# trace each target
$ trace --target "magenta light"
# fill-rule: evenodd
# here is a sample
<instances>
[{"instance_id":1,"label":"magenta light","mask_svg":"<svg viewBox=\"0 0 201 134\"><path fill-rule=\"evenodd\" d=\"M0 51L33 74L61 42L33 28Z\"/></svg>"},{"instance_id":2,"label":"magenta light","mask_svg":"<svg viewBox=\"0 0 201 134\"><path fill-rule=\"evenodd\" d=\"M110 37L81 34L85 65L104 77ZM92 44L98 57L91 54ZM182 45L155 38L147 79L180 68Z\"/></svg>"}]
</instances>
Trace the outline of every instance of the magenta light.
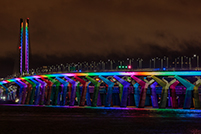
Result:
<instances>
[{"instance_id":1,"label":"magenta light","mask_svg":"<svg viewBox=\"0 0 201 134\"><path fill-rule=\"evenodd\" d=\"M129 64L128 69L131 69L131 65L130 66Z\"/></svg>"}]
</instances>

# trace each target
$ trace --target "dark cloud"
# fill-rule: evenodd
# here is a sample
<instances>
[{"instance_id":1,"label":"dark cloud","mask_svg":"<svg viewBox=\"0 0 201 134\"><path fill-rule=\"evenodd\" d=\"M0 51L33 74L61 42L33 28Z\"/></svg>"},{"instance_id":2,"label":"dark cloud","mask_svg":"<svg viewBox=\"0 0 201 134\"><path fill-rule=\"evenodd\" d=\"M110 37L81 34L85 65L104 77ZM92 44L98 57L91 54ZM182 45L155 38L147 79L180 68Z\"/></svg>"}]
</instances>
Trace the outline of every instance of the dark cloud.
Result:
<instances>
[{"instance_id":1,"label":"dark cloud","mask_svg":"<svg viewBox=\"0 0 201 134\"><path fill-rule=\"evenodd\" d=\"M177 1L173 0L165 0L161 1L155 0L146 0L142 1L138 0L110 0L112 1L104 0L84 0L86 1L78 0L33 0L35 1L29 0L8 0L4 1L0 1L0 16L2 21L0 21L0 39L1 49L0 58L11 57L10 53L16 54L19 43L19 19L29 17L30 19L30 28L31 54L39 59L43 59L53 64L56 58L58 62L71 61L70 59L87 60L93 55L93 57L106 59L116 57L120 58L129 57L150 57L171 54L171 55L186 54L199 53L201 40L201 0L195 0L192 1L182 0ZM45 61L34 64L33 66L40 65ZM64 57L68 57L68 60L64 59Z\"/></svg>"}]
</instances>

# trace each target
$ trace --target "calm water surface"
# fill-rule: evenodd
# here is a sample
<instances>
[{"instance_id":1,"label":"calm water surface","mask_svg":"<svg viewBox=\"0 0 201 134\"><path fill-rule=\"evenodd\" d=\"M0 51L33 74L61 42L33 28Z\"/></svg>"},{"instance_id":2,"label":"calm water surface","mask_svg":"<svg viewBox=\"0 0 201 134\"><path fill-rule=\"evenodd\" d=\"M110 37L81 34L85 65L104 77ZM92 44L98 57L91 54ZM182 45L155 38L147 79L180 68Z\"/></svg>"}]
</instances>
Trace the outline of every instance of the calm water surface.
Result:
<instances>
[{"instance_id":1,"label":"calm water surface","mask_svg":"<svg viewBox=\"0 0 201 134\"><path fill-rule=\"evenodd\" d=\"M115 107L109 108L101 107L97 108L85 107L71 107L67 106L63 107L55 106L32 106L10 105L0 105L0 134L5 134L9 133L18 134L36 134L40 133L45 134L52 134L56 133L69 134L77 133L84 134L90 133L95 134L102 134L113 133L118 134L137 133L176 133L180 134L184 133L201 134L201 110L169 109L158 109L146 108L144 109L128 107L130 108L121 108Z\"/></svg>"}]
</instances>

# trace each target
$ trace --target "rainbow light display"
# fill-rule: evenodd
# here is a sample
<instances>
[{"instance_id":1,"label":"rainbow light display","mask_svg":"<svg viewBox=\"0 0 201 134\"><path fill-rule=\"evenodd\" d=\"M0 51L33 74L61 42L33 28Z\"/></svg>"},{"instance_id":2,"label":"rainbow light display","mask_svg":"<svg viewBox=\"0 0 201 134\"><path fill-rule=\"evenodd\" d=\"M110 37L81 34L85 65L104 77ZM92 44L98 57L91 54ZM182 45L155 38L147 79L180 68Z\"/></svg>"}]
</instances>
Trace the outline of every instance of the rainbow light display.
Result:
<instances>
[{"instance_id":1,"label":"rainbow light display","mask_svg":"<svg viewBox=\"0 0 201 134\"><path fill-rule=\"evenodd\" d=\"M22 74L23 68L23 19L20 19L20 47L19 45L20 53L20 74Z\"/></svg>"},{"instance_id":2,"label":"rainbow light display","mask_svg":"<svg viewBox=\"0 0 201 134\"><path fill-rule=\"evenodd\" d=\"M25 34L25 69L26 73L29 73L29 30L28 32L29 24L29 19L28 17L26 21Z\"/></svg>"},{"instance_id":3,"label":"rainbow light display","mask_svg":"<svg viewBox=\"0 0 201 134\"><path fill-rule=\"evenodd\" d=\"M113 75L122 76L133 76L131 75L140 76L153 76L151 75L160 76L176 76L174 75L183 76L201 76L201 71L166 71L162 72L94 72L78 73L68 73L54 74L38 75L29 76L18 78L11 79L2 81L1 80L0 85L1 85L12 82L15 82L16 80L23 79L28 79L39 78L44 77L42 78L53 77L62 77L67 76L71 77L78 76L115 76Z\"/></svg>"}]
</instances>

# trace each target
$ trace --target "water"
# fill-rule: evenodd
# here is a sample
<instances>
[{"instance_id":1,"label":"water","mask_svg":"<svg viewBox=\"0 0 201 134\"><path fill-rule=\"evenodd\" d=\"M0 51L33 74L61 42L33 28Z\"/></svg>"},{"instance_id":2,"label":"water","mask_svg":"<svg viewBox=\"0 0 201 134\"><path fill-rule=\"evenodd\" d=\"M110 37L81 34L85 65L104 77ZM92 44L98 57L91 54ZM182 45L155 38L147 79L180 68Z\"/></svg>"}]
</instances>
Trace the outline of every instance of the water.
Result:
<instances>
[{"instance_id":1,"label":"water","mask_svg":"<svg viewBox=\"0 0 201 134\"><path fill-rule=\"evenodd\" d=\"M115 107L109 108L101 107L97 108L85 107L81 107L73 106L75 107L66 106L62 107L58 106L47 106L43 107L39 106L5 105L0 105L0 134L15 133L25 134L52 133L66 133L64 134L73 133L79 133L83 134L87 133L100 134L114 133L116 134L123 133L121 134L134 133L196 133L201 134L201 110L197 110L189 109L191 110L179 109L159 109L147 108L143 109L130 107L128 108L123 108Z\"/></svg>"}]
</instances>

